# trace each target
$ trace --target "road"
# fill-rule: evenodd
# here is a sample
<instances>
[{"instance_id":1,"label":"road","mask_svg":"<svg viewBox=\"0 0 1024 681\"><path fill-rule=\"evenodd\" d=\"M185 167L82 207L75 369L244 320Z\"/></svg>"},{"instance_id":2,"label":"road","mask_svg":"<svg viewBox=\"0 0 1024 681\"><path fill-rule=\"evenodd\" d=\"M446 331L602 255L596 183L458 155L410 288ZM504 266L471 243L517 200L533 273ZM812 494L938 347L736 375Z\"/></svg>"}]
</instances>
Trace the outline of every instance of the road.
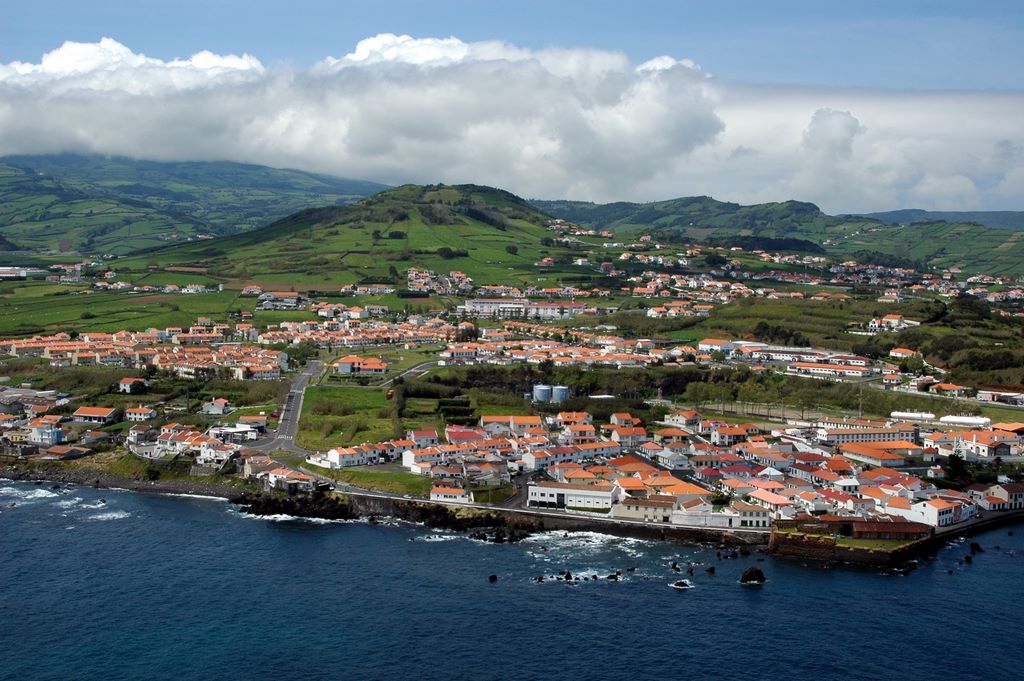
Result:
<instances>
[{"instance_id":1,"label":"road","mask_svg":"<svg viewBox=\"0 0 1024 681\"><path fill-rule=\"evenodd\" d=\"M397 378L416 378L422 375L438 364L438 360L434 360L421 363L410 368L398 375L377 386L368 386L366 387L386 388L390 387Z\"/></svg>"},{"instance_id":2,"label":"road","mask_svg":"<svg viewBox=\"0 0 1024 681\"><path fill-rule=\"evenodd\" d=\"M265 452L282 450L306 455L309 451L296 445L295 439L298 429L298 424L306 387L314 377L318 376L321 370L321 362L312 359L306 366L293 380L280 414L278 427L272 438L267 438L254 445L254 449Z\"/></svg>"}]
</instances>

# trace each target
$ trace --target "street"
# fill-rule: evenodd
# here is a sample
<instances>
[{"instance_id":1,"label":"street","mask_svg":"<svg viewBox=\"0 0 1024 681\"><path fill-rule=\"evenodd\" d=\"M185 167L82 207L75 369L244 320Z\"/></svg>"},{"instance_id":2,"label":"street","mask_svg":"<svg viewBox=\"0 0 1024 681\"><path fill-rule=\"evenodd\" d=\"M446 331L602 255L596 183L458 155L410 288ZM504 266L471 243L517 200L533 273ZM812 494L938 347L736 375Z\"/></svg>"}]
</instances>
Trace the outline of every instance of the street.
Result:
<instances>
[{"instance_id":1,"label":"street","mask_svg":"<svg viewBox=\"0 0 1024 681\"><path fill-rule=\"evenodd\" d=\"M319 360L312 360L307 365L293 380L280 414L278 427L272 438L268 437L252 447L263 452L276 451L280 450L304 454L309 452L295 444L295 440L305 389L312 379L320 374L321 364Z\"/></svg>"}]
</instances>

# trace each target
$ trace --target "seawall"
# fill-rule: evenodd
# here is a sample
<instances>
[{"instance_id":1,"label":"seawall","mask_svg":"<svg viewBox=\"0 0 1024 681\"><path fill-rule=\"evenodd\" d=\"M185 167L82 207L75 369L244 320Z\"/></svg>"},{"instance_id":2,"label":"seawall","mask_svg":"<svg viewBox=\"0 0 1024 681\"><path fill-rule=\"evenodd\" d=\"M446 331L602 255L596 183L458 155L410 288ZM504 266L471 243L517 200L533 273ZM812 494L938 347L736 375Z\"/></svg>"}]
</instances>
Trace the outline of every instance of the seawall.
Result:
<instances>
[{"instance_id":1,"label":"seawall","mask_svg":"<svg viewBox=\"0 0 1024 681\"><path fill-rule=\"evenodd\" d=\"M246 512L258 514L282 513L304 517L347 518L385 516L423 524L429 527L466 531L477 529L500 529L511 539L533 533L549 531L581 532L588 531L618 536L653 540L721 544L738 547L762 546L768 543L769 533L733 533L726 531L602 519L527 510L473 507L410 499L400 499L388 496L347 492L309 497L261 497L242 500Z\"/></svg>"},{"instance_id":2,"label":"seawall","mask_svg":"<svg viewBox=\"0 0 1024 681\"><path fill-rule=\"evenodd\" d=\"M1005 526L1024 522L1024 510L1006 512L961 527L951 528L926 538L915 540L892 549L843 546L837 544L834 536L796 532L772 531L768 545L768 552L779 557L877 567L898 567L910 560L933 555L950 541L958 537L966 537Z\"/></svg>"}]
</instances>

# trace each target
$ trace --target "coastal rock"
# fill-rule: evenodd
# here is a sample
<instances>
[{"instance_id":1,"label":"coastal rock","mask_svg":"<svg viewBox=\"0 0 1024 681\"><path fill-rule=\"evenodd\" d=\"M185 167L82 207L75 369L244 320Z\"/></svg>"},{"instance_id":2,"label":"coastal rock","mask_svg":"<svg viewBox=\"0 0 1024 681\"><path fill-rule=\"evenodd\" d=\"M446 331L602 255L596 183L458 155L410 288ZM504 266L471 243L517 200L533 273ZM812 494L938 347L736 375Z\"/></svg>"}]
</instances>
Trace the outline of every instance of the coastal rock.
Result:
<instances>
[{"instance_id":1,"label":"coastal rock","mask_svg":"<svg viewBox=\"0 0 1024 681\"><path fill-rule=\"evenodd\" d=\"M247 495L241 500L242 510L247 513L258 516L267 515L287 515L306 518L319 518L331 520L349 520L358 517L342 500L322 494L315 494L308 496L288 496L260 495Z\"/></svg>"},{"instance_id":2,"label":"coastal rock","mask_svg":"<svg viewBox=\"0 0 1024 681\"><path fill-rule=\"evenodd\" d=\"M761 569L756 567L748 567L742 574L739 580L741 584L746 584L757 585L762 584L766 581L766 577Z\"/></svg>"}]
</instances>

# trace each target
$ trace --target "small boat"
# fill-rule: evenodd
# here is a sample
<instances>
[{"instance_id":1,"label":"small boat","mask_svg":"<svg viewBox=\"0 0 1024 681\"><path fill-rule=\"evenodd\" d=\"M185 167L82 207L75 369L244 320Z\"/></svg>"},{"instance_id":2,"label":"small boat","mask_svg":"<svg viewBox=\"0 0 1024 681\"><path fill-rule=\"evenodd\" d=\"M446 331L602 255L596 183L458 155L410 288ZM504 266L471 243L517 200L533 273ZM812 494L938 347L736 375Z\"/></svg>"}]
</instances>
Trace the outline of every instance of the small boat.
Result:
<instances>
[{"instance_id":1,"label":"small boat","mask_svg":"<svg viewBox=\"0 0 1024 681\"><path fill-rule=\"evenodd\" d=\"M670 583L669 586L674 589L681 590L686 590L690 589L695 588L693 583L688 579L683 579Z\"/></svg>"}]
</instances>

